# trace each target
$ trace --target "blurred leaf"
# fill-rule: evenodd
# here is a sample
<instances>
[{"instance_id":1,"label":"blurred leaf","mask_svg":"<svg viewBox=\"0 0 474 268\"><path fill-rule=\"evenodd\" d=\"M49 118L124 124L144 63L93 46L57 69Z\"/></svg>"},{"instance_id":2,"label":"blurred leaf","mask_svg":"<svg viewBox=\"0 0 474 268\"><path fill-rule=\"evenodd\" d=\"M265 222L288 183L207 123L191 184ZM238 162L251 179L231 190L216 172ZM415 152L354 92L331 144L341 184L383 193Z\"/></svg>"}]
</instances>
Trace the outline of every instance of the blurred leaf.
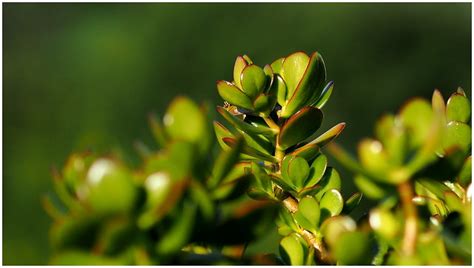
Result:
<instances>
[{"instance_id":1,"label":"blurred leaf","mask_svg":"<svg viewBox=\"0 0 474 268\"><path fill-rule=\"evenodd\" d=\"M164 117L164 124L167 134L173 139L188 141L196 144L200 143L204 143L204 140L208 139L207 119L205 114L201 110L193 101L185 97L177 97L172 101L167 110Z\"/></svg>"},{"instance_id":2,"label":"blurred leaf","mask_svg":"<svg viewBox=\"0 0 474 268\"><path fill-rule=\"evenodd\" d=\"M333 251L336 258L339 264L346 265L352 265L356 264L360 265L369 264L371 263L371 239L368 234L358 231L353 232L346 232L341 234L339 238L335 243Z\"/></svg>"},{"instance_id":3,"label":"blurred leaf","mask_svg":"<svg viewBox=\"0 0 474 268\"><path fill-rule=\"evenodd\" d=\"M400 222L396 218L389 210L380 208L376 208L370 211L369 220L370 225L373 230L378 234L388 241L395 239L399 235L400 227Z\"/></svg>"},{"instance_id":4,"label":"blurred leaf","mask_svg":"<svg viewBox=\"0 0 474 268\"><path fill-rule=\"evenodd\" d=\"M410 137L410 144L413 149L422 145L425 141L429 133L433 118L433 114L431 106L426 100L418 98L414 98L403 106L399 114L402 124L411 132Z\"/></svg>"},{"instance_id":5,"label":"blurred leaf","mask_svg":"<svg viewBox=\"0 0 474 268\"><path fill-rule=\"evenodd\" d=\"M453 121L447 124L446 132L443 138L443 147L447 150L452 147L456 147L460 148L464 152L468 152L471 148L471 142L472 138L471 127L465 123L457 122Z\"/></svg>"},{"instance_id":6,"label":"blurred leaf","mask_svg":"<svg viewBox=\"0 0 474 268\"><path fill-rule=\"evenodd\" d=\"M321 227L321 232L325 241L329 246L333 247L338 242L341 235L346 232L351 232L356 230L357 226L355 221L351 217L347 216L334 216L336 217L331 217L322 222Z\"/></svg>"},{"instance_id":7,"label":"blurred leaf","mask_svg":"<svg viewBox=\"0 0 474 268\"><path fill-rule=\"evenodd\" d=\"M448 121L455 121L463 123L468 123L471 116L471 105L469 99L465 96L458 93L455 93L448 99L447 104L446 114Z\"/></svg>"},{"instance_id":8,"label":"blurred leaf","mask_svg":"<svg viewBox=\"0 0 474 268\"><path fill-rule=\"evenodd\" d=\"M216 187L227 175L232 169L239 159L239 155L244 143L242 138L238 138L235 143L230 150L221 152L215 162L213 166L212 174L207 183L210 188Z\"/></svg>"},{"instance_id":9,"label":"blurred leaf","mask_svg":"<svg viewBox=\"0 0 474 268\"><path fill-rule=\"evenodd\" d=\"M361 193L357 192L353 194L345 201L342 213L344 214L348 214L352 212L360 203L362 199L363 195Z\"/></svg>"},{"instance_id":10,"label":"blurred leaf","mask_svg":"<svg viewBox=\"0 0 474 268\"><path fill-rule=\"evenodd\" d=\"M156 245L156 249L159 254L168 255L178 251L185 245L188 240L191 233L195 218L196 208L194 204L187 203L183 205L183 209L178 219L174 223L174 224L159 241Z\"/></svg>"},{"instance_id":11,"label":"blurred leaf","mask_svg":"<svg viewBox=\"0 0 474 268\"><path fill-rule=\"evenodd\" d=\"M95 255L89 252L76 250L62 252L52 257L50 264L53 265L126 265L127 263L117 258L113 258L102 256Z\"/></svg>"},{"instance_id":12,"label":"blurred leaf","mask_svg":"<svg viewBox=\"0 0 474 268\"><path fill-rule=\"evenodd\" d=\"M354 182L357 187L368 197L372 199L380 199L386 196L387 194L386 190L371 180L362 175L358 175L354 178Z\"/></svg>"}]
</instances>

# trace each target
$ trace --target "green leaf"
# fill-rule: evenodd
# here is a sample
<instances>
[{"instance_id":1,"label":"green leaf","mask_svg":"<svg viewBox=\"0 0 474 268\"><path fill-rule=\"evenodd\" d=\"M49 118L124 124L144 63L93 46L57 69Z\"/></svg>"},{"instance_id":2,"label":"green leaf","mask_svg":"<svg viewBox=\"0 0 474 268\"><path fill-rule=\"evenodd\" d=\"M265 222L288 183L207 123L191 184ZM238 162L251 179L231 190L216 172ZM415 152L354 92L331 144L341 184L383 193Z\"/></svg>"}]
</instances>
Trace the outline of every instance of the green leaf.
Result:
<instances>
[{"instance_id":1,"label":"green leaf","mask_svg":"<svg viewBox=\"0 0 474 268\"><path fill-rule=\"evenodd\" d=\"M216 187L232 169L239 159L239 155L243 147L244 143L242 138L237 138L235 144L230 150L221 152L215 162L213 166L212 175L208 181L208 187L212 188Z\"/></svg>"},{"instance_id":2,"label":"green leaf","mask_svg":"<svg viewBox=\"0 0 474 268\"><path fill-rule=\"evenodd\" d=\"M345 265L366 265L370 264L371 260L371 250L372 242L369 234L358 231L353 232L346 232L340 235L340 236L333 248L334 255L338 262L338 264Z\"/></svg>"},{"instance_id":3,"label":"green leaf","mask_svg":"<svg viewBox=\"0 0 474 268\"><path fill-rule=\"evenodd\" d=\"M298 143L303 141L314 133L321 125L323 118L323 114L319 109L312 107L308 106L303 108L295 114L288 119L282 127L278 136L279 146L284 150Z\"/></svg>"},{"instance_id":4,"label":"green leaf","mask_svg":"<svg viewBox=\"0 0 474 268\"><path fill-rule=\"evenodd\" d=\"M281 72L282 66L285 59L285 58L281 57L283 58L280 58L274 61L271 65L271 67L274 73L276 74L280 74Z\"/></svg>"},{"instance_id":5,"label":"green leaf","mask_svg":"<svg viewBox=\"0 0 474 268\"><path fill-rule=\"evenodd\" d=\"M267 82L267 78L264 72L261 68L256 65L247 65L243 70L241 76L242 91L251 99L256 98L260 93L264 91Z\"/></svg>"},{"instance_id":6,"label":"green leaf","mask_svg":"<svg viewBox=\"0 0 474 268\"><path fill-rule=\"evenodd\" d=\"M300 81L293 93L289 88L287 96L289 99L286 105L282 107L281 113L281 117L286 118L292 115L302 107L310 100L312 96L319 96L323 89L323 83L325 83L326 77L326 72L323 59L319 53L314 52L311 57L303 76ZM287 81L287 87L292 88L289 86ZM287 59L285 59L284 66L285 63Z\"/></svg>"},{"instance_id":7,"label":"green leaf","mask_svg":"<svg viewBox=\"0 0 474 268\"><path fill-rule=\"evenodd\" d=\"M106 158L102 158L95 161L91 166L88 171L83 191L87 193L79 197L89 204L94 211L103 214L110 214L130 211L135 204L138 193L132 178L132 174L123 166L115 161Z\"/></svg>"},{"instance_id":8,"label":"green leaf","mask_svg":"<svg viewBox=\"0 0 474 268\"><path fill-rule=\"evenodd\" d=\"M452 121L447 125L445 134L443 138L443 147L445 151L448 151L454 147L460 148L463 152L468 152L471 148L471 138L472 140L471 127L464 123Z\"/></svg>"},{"instance_id":9,"label":"green leaf","mask_svg":"<svg viewBox=\"0 0 474 268\"><path fill-rule=\"evenodd\" d=\"M446 114L448 121L456 121L464 123L468 123L471 116L471 106L470 102L468 98L458 93L454 93L448 100Z\"/></svg>"},{"instance_id":10,"label":"green leaf","mask_svg":"<svg viewBox=\"0 0 474 268\"><path fill-rule=\"evenodd\" d=\"M330 98L332 94L334 86L334 82L332 81L330 81L325 87L322 92L320 97L319 95L318 98L314 104L311 104L311 106L313 106L319 109L322 109Z\"/></svg>"},{"instance_id":11,"label":"green leaf","mask_svg":"<svg viewBox=\"0 0 474 268\"><path fill-rule=\"evenodd\" d=\"M168 138L163 126L160 121L155 114L150 114L148 118L150 129L151 127L152 133L157 143L162 147L164 147L169 138Z\"/></svg>"},{"instance_id":12,"label":"green leaf","mask_svg":"<svg viewBox=\"0 0 474 268\"><path fill-rule=\"evenodd\" d=\"M288 168L287 172L289 181L298 188L302 188L309 174L309 166L305 159L304 159L300 157L292 157L292 158L288 164Z\"/></svg>"},{"instance_id":13,"label":"green leaf","mask_svg":"<svg viewBox=\"0 0 474 268\"><path fill-rule=\"evenodd\" d=\"M225 127L219 122L218 121L214 121L213 124L214 124L214 128L217 140L220 146L223 150L228 150L231 148L226 144L224 143L222 139L227 137L234 138L236 137Z\"/></svg>"},{"instance_id":14,"label":"green leaf","mask_svg":"<svg viewBox=\"0 0 474 268\"><path fill-rule=\"evenodd\" d=\"M289 154L289 155L301 157L307 160L308 161L310 161L319 154L320 150L319 146L316 144L308 144L299 148L298 148Z\"/></svg>"},{"instance_id":15,"label":"green leaf","mask_svg":"<svg viewBox=\"0 0 474 268\"><path fill-rule=\"evenodd\" d=\"M236 59L234 66L233 75L234 82L237 87L241 89L242 88L241 79L241 74L245 67L247 67L248 63L242 56L238 56Z\"/></svg>"},{"instance_id":16,"label":"green leaf","mask_svg":"<svg viewBox=\"0 0 474 268\"><path fill-rule=\"evenodd\" d=\"M378 174L385 174L389 168L388 156L385 151L381 142L380 141L366 138L359 143L358 148L358 153L361 164L369 171Z\"/></svg>"},{"instance_id":17,"label":"green leaf","mask_svg":"<svg viewBox=\"0 0 474 268\"><path fill-rule=\"evenodd\" d=\"M358 175L354 178L354 182L360 191L361 191L368 197L372 199L381 199L386 196L387 192L384 189L384 188L378 185L374 182L368 178L362 175Z\"/></svg>"},{"instance_id":18,"label":"green leaf","mask_svg":"<svg viewBox=\"0 0 474 268\"><path fill-rule=\"evenodd\" d=\"M178 97L173 100L164 116L164 125L167 133L172 139L190 141L188 142L198 143L208 136L207 117L193 101L184 97Z\"/></svg>"},{"instance_id":19,"label":"green leaf","mask_svg":"<svg viewBox=\"0 0 474 268\"><path fill-rule=\"evenodd\" d=\"M253 104L256 112L260 113L260 115L267 116L270 114L274 107L276 103L276 97L277 96L269 94L271 95L260 94L255 100Z\"/></svg>"},{"instance_id":20,"label":"green leaf","mask_svg":"<svg viewBox=\"0 0 474 268\"><path fill-rule=\"evenodd\" d=\"M401 122L411 133L410 138L410 144L412 148L416 148L423 144L428 136L431 130L431 126L433 121L433 113L431 105L425 100L419 98L415 98L407 103L401 110L399 114Z\"/></svg>"},{"instance_id":21,"label":"green leaf","mask_svg":"<svg viewBox=\"0 0 474 268\"><path fill-rule=\"evenodd\" d=\"M256 135L261 134L265 136L266 137L274 137L276 133L275 132L275 131L270 128L247 123L239 119L234 116L224 108L222 107L217 107L217 111L231 124L236 128L240 130L245 132L250 135Z\"/></svg>"},{"instance_id":22,"label":"green leaf","mask_svg":"<svg viewBox=\"0 0 474 268\"><path fill-rule=\"evenodd\" d=\"M269 161L274 163L278 162L278 160L272 156L267 154L265 154L253 148L246 145L243 145L241 153L251 156L264 161ZM223 142L229 146L234 146L236 143L236 139L234 138L223 138Z\"/></svg>"},{"instance_id":23,"label":"green leaf","mask_svg":"<svg viewBox=\"0 0 474 268\"><path fill-rule=\"evenodd\" d=\"M360 203L362 199L363 195L362 193L356 192L348 198L345 202L342 213L344 214L348 214L352 212Z\"/></svg>"},{"instance_id":24,"label":"green leaf","mask_svg":"<svg viewBox=\"0 0 474 268\"><path fill-rule=\"evenodd\" d=\"M64 251L54 255L51 260L50 265L107 265L111 266L116 265L129 265L121 259L95 255L88 251L84 251L75 249Z\"/></svg>"},{"instance_id":25,"label":"green leaf","mask_svg":"<svg viewBox=\"0 0 474 268\"><path fill-rule=\"evenodd\" d=\"M301 80L308 66L310 59L305 53L301 52L297 52L290 55L284 59L281 68L280 74L283 78L286 83L287 87L287 96L290 97L292 96Z\"/></svg>"},{"instance_id":26,"label":"green leaf","mask_svg":"<svg viewBox=\"0 0 474 268\"><path fill-rule=\"evenodd\" d=\"M194 224L196 209L196 204L186 203L183 208L179 216L172 226L164 235L159 241L156 245L156 249L159 254L168 255L172 254L181 250L182 247L186 244L190 237Z\"/></svg>"},{"instance_id":27,"label":"green leaf","mask_svg":"<svg viewBox=\"0 0 474 268\"><path fill-rule=\"evenodd\" d=\"M341 188L341 179L339 174L336 169L332 167L328 167L324 175L319 184L320 188L319 188L317 193L316 193L315 197L317 200L321 200L321 199L325 192L326 192L332 189L340 190Z\"/></svg>"},{"instance_id":28,"label":"green leaf","mask_svg":"<svg viewBox=\"0 0 474 268\"><path fill-rule=\"evenodd\" d=\"M271 89L268 91L275 92L276 92L277 97L277 101L281 106L285 105L286 101L287 89L286 85L283 79L280 75L274 75L273 84L272 82Z\"/></svg>"},{"instance_id":29,"label":"green leaf","mask_svg":"<svg viewBox=\"0 0 474 268\"><path fill-rule=\"evenodd\" d=\"M458 180L461 185L466 186L471 182L472 178L472 158L470 155L465 161L463 166L458 176Z\"/></svg>"},{"instance_id":30,"label":"green leaf","mask_svg":"<svg viewBox=\"0 0 474 268\"><path fill-rule=\"evenodd\" d=\"M305 187L311 187L317 184L322 178L326 170L328 161L327 162L327 158L324 154L320 154L312 163L310 168L310 172L308 178L305 183Z\"/></svg>"},{"instance_id":31,"label":"green leaf","mask_svg":"<svg viewBox=\"0 0 474 268\"><path fill-rule=\"evenodd\" d=\"M307 253L307 246L304 240L296 233L292 233L292 234L286 237L281 240L279 250L282 257L285 263L289 265L304 265Z\"/></svg>"},{"instance_id":32,"label":"green leaf","mask_svg":"<svg viewBox=\"0 0 474 268\"><path fill-rule=\"evenodd\" d=\"M320 210L318 202L313 197L309 196L304 196L300 201L298 205L298 210L296 213L300 214L309 222L310 226L301 226L304 228L314 233L316 233L316 228L319 224Z\"/></svg>"},{"instance_id":33,"label":"green leaf","mask_svg":"<svg viewBox=\"0 0 474 268\"><path fill-rule=\"evenodd\" d=\"M226 101L233 105L249 110L253 110L254 108L251 99L243 92L238 88L231 83L221 80L217 82L217 87L219 95Z\"/></svg>"},{"instance_id":34,"label":"green leaf","mask_svg":"<svg viewBox=\"0 0 474 268\"><path fill-rule=\"evenodd\" d=\"M371 211L369 215L369 223L371 227L374 231L385 239L389 241L395 239L399 235L400 229L401 224L396 218L389 210L380 208L376 208Z\"/></svg>"},{"instance_id":35,"label":"green leaf","mask_svg":"<svg viewBox=\"0 0 474 268\"><path fill-rule=\"evenodd\" d=\"M301 147L300 149L302 149L307 146L311 146L316 145L320 147L324 146L336 138L342 132L345 127L345 123L343 122L336 125L324 133L319 136L315 139L307 144Z\"/></svg>"},{"instance_id":36,"label":"green leaf","mask_svg":"<svg viewBox=\"0 0 474 268\"><path fill-rule=\"evenodd\" d=\"M352 218L348 216L344 216L340 215L340 216L331 217L324 221L321 225L321 232L325 241L328 245L332 247L338 242L339 238L343 233L347 232L351 232L356 230L357 226L356 222Z\"/></svg>"},{"instance_id":37,"label":"green leaf","mask_svg":"<svg viewBox=\"0 0 474 268\"><path fill-rule=\"evenodd\" d=\"M342 210L344 205L344 201L339 191L335 189L331 189L331 190L325 192L320 201L321 217L322 220L326 219L326 218L334 216L339 215Z\"/></svg>"}]
</instances>

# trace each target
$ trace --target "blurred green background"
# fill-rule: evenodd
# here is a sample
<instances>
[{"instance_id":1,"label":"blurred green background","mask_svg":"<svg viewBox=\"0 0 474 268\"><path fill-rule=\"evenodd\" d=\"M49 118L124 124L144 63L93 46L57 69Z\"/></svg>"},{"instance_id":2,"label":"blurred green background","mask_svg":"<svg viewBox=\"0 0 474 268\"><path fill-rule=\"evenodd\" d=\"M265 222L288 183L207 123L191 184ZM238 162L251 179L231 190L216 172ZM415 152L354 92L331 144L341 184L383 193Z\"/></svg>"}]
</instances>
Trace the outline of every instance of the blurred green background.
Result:
<instances>
[{"instance_id":1,"label":"blurred green background","mask_svg":"<svg viewBox=\"0 0 474 268\"><path fill-rule=\"evenodd\" d=\"M214 106L221 103L215 89L215 80L230 79L234 60L237 55L247 53L260 66L297 50L322 52L327 65L329 78L335 81L335 93L326 107L324 129L341 121L349 123L338 141L354 152L356 140L372 134L372 123L385 111L395 112L405 100L413 96L430 97L434 88L440 88L445 97L459 85L471 96L471 4L309 4L3 4L3 264L42 264L48 261L48 227L51 222L41 208L40 196L51 191L51 166L61 167L70 152L91 148L101 152L117 151L124 153L131 164L138 164L132 143L138 139L153 144L147 125L147 114L153 110L161 114L175 95L184 94L200 101L206 100ZM351 176L345 175L346 196L351 189Z\"/></svg>"}]
</instances>

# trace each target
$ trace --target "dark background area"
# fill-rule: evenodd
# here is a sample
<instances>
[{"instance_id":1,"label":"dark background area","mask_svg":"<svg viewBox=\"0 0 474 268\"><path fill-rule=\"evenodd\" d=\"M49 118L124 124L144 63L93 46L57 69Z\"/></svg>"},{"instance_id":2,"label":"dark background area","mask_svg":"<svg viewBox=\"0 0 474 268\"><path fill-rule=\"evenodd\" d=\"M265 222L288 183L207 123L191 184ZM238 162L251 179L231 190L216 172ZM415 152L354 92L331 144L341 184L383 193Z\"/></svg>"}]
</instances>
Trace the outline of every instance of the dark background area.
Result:
<instances>
[{"instance_id":1,"label":"dark background area","mask_svg":"<svg viewBox=\"0 0 474 268\"><path fill-rule=\"evenodd\" d=\"M395 112L409 97L418 96L429 98L435 88L439 88L445 97L461 85L471 97L471 4L322 4L309 4L3 4L3 264L40 264L48 262L48 229L51 222L41 207L40 197L52 189L50 170L52 166L61 167L70 152L92 148L100 152L116 151L125 155L130 164L137 164L138 158L133 148L133 141L140 140L153 144L147 123L147 114L151 111L162 113L175 95L187 95L198 101L207 101L214 106L221 103L215 88L215 80L231 78L233 63L237 55L247 53L260 66L297 50L321 52L327 65L329 78L335 81L335 92L325 108L324 130L341 121L348 123L338 141L354 152L358 139L372 135L374 122L384 111ZM343 172L344 195L348 195L352 187L352 177Z\"/></svg>"}]
</instances>

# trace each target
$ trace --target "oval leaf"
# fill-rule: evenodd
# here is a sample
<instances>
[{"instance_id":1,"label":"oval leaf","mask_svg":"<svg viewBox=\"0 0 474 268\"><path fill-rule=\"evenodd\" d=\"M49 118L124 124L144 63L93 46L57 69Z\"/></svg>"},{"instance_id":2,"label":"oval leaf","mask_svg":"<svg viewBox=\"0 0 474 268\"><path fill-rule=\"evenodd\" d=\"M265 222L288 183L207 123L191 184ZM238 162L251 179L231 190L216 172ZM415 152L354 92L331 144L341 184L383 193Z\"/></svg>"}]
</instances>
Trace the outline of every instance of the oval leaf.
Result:
<instances>
[{"instance_id":1,"label":"oval leaf","mask_svg":"<svg viewBox=\"0 0 474 268\"><path fill-rule=\"evenodd\" d=\"M460 94L456 93L454 93L448 100L446 114L448 121L456 121L464 123L468 123L469 120L471 116L471 107L470 102L468 98Z\"/></svg>"},{"instance_id":2,"label":"oval leaf","mask_svg":"<svg viewBox=\"0 0 474 268\"><path fill-rule=\"evenodd\" d=\"M320 128L323 118L323 114L319 109L309 106L305 107L289 118L282 127L279 134L278 138L279 146L284 150L302 141L310 136Z\"/></svg>"},{"instance_id":3,"label":"oval leaf","mask_svg":"<svg viewBox=\"0 0 474 268\"><path fill-rule=\"evenodd\" d=\"M238 88L231 83L222 80L217 82L217 87L219 95L226 101L233 105L249 110L253 110L254 108L252 102L248 96Z\"/></svg>"},{"instance_id":4,"label":"oval leaf","mask_svg":"<svg viewBox=\"0 0 474 268\"><path fill-rule=\"evenodd\" d=\"M267 78L263 70L259 66L255 65L249 65L244 68L242 72L241 77L242 91L252 100L264 90L265 88Z\"/></svg>"}]
</instances>

